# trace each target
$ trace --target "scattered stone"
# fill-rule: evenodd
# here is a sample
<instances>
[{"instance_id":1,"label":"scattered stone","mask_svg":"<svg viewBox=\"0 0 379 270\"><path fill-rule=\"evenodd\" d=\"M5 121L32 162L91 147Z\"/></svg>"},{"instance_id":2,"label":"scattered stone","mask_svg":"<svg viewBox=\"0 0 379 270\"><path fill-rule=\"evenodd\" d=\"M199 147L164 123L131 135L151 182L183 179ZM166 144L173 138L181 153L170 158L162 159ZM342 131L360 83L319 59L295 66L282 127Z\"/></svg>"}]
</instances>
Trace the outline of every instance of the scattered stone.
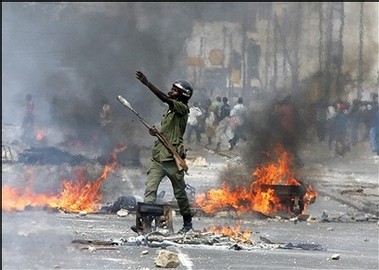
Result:
<instances>
[{"instance_id":1,"label":"scattered stone","mask_svg":"<svg viewBox=\"0 0 379 270\"><path fill-rule=\"evenodd\" d=\"M317 218L313 216L309 216L306 221L309 222L313 222L317 221Z\"/></svg>"},{"instance_id":2,"label":"scattered stone","mask_svg":"<svg viewBox=\"0 0 379 270\"><path fill-rule=\"evenodd\" d=\"M180 264L180 262L178 254L164 249L162 249L157 251L157 256L155 259L155 264L157 267L168 268L175 268L179 266Z\"/></svg>"},{"instance_id":3,"label":"scattered stone","mask_svg":"<svg viewBox=\"0 0 379 270\"><path fill-rule=\"evenodd\" d=\"M125 217L128 216L129 212L129 211L125 209L120 209L122 210L117 211L117 216L121 217Z\"/></svg>"},{"instance_id":4,"label":"scattered stone","mask_svg":"<svg viewBox=\"0 0 379 270\"><path fill-rule=\"evenodd\" d=\"M145 250L141 252L141 255L146 255L150 252L147 250Z\"/></svg>"},{"instance_id":5,"label":"scattered stone","mask_svg":"<svg viewBox=\"0 0 379 270\"><path fill-rule=\"evenodd\" d=\"M294 221L292 222L296 225L298 222L299 220L296 216L295 218L291 218L290 221Z\"/></svg>"},{"instance_id":6,"label":"scattered stone","mask_svg":"<svg viewBox=\"0 0 379 270\"><path fill-rule=\"evenodd\" d=\"M120 239L114 239L116 240L110 239L110 241L112 241L114 243L118 245L122 245L126 242L128 241L122 238L118 238Z\"/></svg>"},{"instance_id":7,"label":"scattered stone","mask_svg":"<svg viewBox=\"0 0 379 270\"><path fill-rule=\"evenodd\" d=\"M298 220L299 221L307 221L309 219L310 215L306 214L301 214L296 217Z\"/></svg>"},{"instance_id":8,"label":"scattered stone","mask_svg":"<svg viewBox=\"0 0 379 270\"><path fill-rule=\"evenodd\" d=\"M332 255L331 259L334 260L339 260L340 258L340 254L335 254L333 255Z\"/></svg>"},{"instance_id":9,"label":"scattered stone","mask_svg":"<svg viewBox=\"0 0 379 270\"><path fill-rule=\"evenodd\" d=\"M324 210L321 216L321 221L327 221L328 219L328 215Z\"/></svg>"},{"instance_id":10,"label":"scattered stone","mask_svg":"<svg viewBox=\"0 0 379 270\"><path fill-rule=\"evenodd\" d=\"M79 216L86 216L87 215L87 211L80 211L79 214Z\"/></svg>"}]
</instances>

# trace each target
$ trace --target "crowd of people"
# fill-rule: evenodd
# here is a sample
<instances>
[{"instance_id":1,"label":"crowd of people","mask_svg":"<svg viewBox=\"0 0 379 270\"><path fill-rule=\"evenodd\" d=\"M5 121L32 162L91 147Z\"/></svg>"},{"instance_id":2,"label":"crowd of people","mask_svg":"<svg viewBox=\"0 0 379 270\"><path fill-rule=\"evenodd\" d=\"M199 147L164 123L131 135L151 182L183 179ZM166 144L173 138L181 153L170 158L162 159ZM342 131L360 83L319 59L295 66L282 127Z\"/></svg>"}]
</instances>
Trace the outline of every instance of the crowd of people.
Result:
<instances>
[{"instance_id":1,"label":"crowd of people","mask_svg":"<svg viewBox=\"0 0 379 270\"><path fill-rule=\"evenodd\" d=\"M319 142L326 142L330 151L334 152L336 157L344 157L351 149L351 147L362 141L369 141L371 149L374 155L379 155L378 137L379 131L378 94L373 92L370 100L362 100L356 99L351 102L339 100L330 104L324 101L319 101L314 103L308 108L304 114L300 114L297 108L294 106L290 95L282 99L275 102L268 118L267 125L273 128L273 132L280 135L285 145L291 148L296 149L299 137L296 133L300 131L305 133L305 138L310 139L311 130L314 128L316 136ZM239 97L237 103L233 106L230 105L227 97L223 97L217 96L212 102L209 98L203 105L198 102L194 102L190 107L189 119L197 119L188 122L186 134L186 144L192 144L192 134L195 130L196 138L196 143L200 144L202 137L206 137L207 145L213 147L214 151L219 151L223 139L227 139L229 145L228 149L233 150L240 139L244 139L244 135L242 129L246 115L247 109L243 102L243 98ZM305 126L300 127L301 123Z\"/></svg>"},{"instance_id":2,"label":"crowd of people","mask_svg":"<svg viewBox=\"0 0 379 270\"><path fill-rule=\"evenodd\" d=\"M222 140L226 137L229 144L229 150L234 149L240 139L244 137L241 128L243 125L247 110L243 102L243 98L239 96L237 103L232 107L229 103L229 99L225 96L222 99L219 95L212 101L211 99L207 99L202 107L196 100L190 107L189 116L186 132L186 144L192 144L192 134L195 133L196 139L196 143L200 145L203 133L206 138L208 146L214 145L216 152L220 150Z\"/></svg>"},{"instance_id":3,"label":"crowd of people","mask_svg":"<svg viewBox=\"0 0 379 270\"><path fill-rule=\"evenodd\" d=\"M379 148L378 144L379 130L378 93L372 92L369 100L355 99L351 102L340 100L330 104L322 100L313 103L301 117L297 109L291 106L290 95L280 101L276 101L268 118L268 124L272 126L277 134L284 134L285 144L290 147L295 144L291 140L297 140L299 136L293 136L298 128L291 124L291 118L303 118L308 124L304 127L307 134L313 128L315 132L315 136L319 142L326 142L330 151L334 151L336 156L343 156L350 151L353 146L362 141L369 141L371 150L374 154L379 156ZM201 145L203 137L207 146L213 148L216 152L221 150L222 143L226 141L229 150L233 150L237 145L240 139L245 139L242 129L247 114L247 110L242 97L238 97L236 104L230 106L228 97L216 96L213 101L208 98L203 104L195 100L189 107L188 120L185 135L185 141L187 145L196 144ZM22 140L30 142L35 137L34 104L32 94L26 95L25 110L22 126ZM106 131L108 137L111 133L111 109L107 100L102 100L102 109L100 115L100 126ZM277 119L273 120L274 115Z\"/></svg>"},{"instance_id":4,"label":"crowd of people","mask_svg":"<svg viewBox=\"0 0 379 270\"><path fill-rule=\"evenodd\" d=\"M331 104L320 101L312 105L312 109L310 111L310 119L314 125L317 137L320 142L326 141L330 150L335 152L336 156L345 156L345 154L351 150L351 147L362 141L370 141L370 147L374 155L379 155L378 139L379 137L379 123L378 100L378 93L371 93L371 99L368 101L363 101L355 98L351 103L347 101L339 100Z\"/></svg>"}]
</instances>

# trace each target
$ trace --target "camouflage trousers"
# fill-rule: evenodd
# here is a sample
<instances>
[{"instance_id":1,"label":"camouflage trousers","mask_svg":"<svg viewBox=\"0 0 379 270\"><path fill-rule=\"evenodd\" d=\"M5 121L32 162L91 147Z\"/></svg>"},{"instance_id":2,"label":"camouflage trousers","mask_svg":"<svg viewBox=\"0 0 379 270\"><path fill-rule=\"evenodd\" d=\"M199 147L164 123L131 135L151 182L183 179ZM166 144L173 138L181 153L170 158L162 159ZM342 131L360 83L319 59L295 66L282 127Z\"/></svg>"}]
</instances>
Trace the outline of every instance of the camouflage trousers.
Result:
<instances>
[{"instance_id":1,"label":"camouflage trousers","mask_svg":"<svg viewBox=\"0 0 379 270\"><path fill-rule=\"evenodd\" d=\"M165 176L167 176L171 182L173 189L174 195L177 201L179 207L180 213L183 216L191 214L191 211L188 198L186 191L186 184L184 180L184 171L179 171L176 164L174 160L170 161L158 162L152 159L150 167L147 173L147 180L145 184L144 203L155 203L157 197L157 193L159 185Z\"/></svg>"}]
</instances>

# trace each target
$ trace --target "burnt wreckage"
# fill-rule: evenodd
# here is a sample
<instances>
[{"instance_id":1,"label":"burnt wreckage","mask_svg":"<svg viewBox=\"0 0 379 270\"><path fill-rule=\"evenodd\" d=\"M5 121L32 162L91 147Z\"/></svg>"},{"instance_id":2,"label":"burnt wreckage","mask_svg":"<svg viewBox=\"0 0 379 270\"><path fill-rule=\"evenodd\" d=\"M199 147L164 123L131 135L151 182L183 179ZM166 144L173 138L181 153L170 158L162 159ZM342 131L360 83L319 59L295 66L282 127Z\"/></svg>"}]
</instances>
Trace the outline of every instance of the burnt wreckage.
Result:
<instances>
[{"instance_id":1,"label":"burnt wreckage","mask_svg":"<svg viewBox=\"0 0 379 270\"><path fill-rule=\"evenodd\" d=\"M80 154L74 155L66 151L61 150L55 147L30 147L19 154L17 161L25 164L34 165L36 164L41 165L51 164L52 165L59 165L65 163L72 165L80 165L85 163L92 164L98 163L102 165L106 164L112 160L112 155L104 155L94 158L89 158L85 156ZM137 147L133 147L133 151L130 151L131 146L127 146L129 151L123 151L118 154L118 161L121 166L137 167L141 165L140 160L140 156Z\"/></svg>"}]
</instances>

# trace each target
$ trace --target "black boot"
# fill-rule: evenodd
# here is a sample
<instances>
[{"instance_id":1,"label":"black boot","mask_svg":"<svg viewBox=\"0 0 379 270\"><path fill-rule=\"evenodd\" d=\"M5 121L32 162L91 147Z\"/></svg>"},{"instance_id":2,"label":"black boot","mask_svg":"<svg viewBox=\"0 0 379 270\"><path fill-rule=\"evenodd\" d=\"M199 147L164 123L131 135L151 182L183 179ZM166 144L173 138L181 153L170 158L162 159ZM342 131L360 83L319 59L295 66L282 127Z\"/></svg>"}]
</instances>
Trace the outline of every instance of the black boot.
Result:
<instances>
[{"instance_id":1,"label":"black boot","mask_svg":"<svg viewBox=\"0 0 379 270\"><path fill-rule=\"evenodd\" d=\"M192 214L188 214L188 215L183 216L183 223L184 221L183 228L177 233L186 233L191 230L193 230L192 223Z\"/></svg>"}]
</instances>

